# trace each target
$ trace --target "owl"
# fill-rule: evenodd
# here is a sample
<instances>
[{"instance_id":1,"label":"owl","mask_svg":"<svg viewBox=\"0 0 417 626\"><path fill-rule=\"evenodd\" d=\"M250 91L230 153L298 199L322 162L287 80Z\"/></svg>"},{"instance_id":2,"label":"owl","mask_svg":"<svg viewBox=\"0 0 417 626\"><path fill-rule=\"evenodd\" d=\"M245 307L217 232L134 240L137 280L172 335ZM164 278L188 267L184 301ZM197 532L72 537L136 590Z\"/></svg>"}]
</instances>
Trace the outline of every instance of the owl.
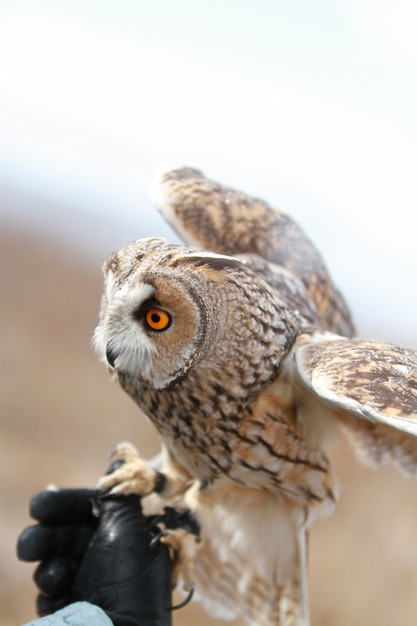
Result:
<instances>
[{"instance_id":1,"label":"owl","mask_svg":"<svg viewBox=\"0 0 417 626\"><path fill-rule=\"evenodd\" d=\"M354 338L354 327L344 299L332 281L319 252L290 217L261 200L211 181L194 168L181 167L159 172L151 186L151 201L185 243L177 246L159 238L141 239L112 254L104 264L105 286L94 344L123 390L137 403L155 426L161 438L161 454L149 461L143 460L129 443L117 446L113 459L125 462L100 480L98 488L115 493L136 493L190 508L201 526L200 541L193 552L192 575L197 597L212 616L223 619L243 618L251 626L309 625L307 586L307 532L314 520L333 511L338 493L327 451L339 432L346 434L362 459L376 466L391 460L406 474L417 474L417 352L388 343Z\"/></svg>"}]
</instances>

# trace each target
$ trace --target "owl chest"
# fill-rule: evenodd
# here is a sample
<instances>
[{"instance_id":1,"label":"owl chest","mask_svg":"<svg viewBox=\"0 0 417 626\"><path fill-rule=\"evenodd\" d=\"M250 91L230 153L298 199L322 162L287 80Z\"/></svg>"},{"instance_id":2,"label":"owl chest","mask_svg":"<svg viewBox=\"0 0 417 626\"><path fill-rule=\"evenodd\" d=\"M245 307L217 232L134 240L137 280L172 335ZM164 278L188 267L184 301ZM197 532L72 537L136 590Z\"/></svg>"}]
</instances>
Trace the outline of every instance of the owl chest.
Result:
<instances>
[{"instance_id":1,"label":"owl chest","mask_svg":"<svg viewBox=\"0 0 417 626\"><path fill-rule=\"evenodd\" d=\"M311 447L298 429L296 411L290 399L285 402L281 399L282 391L273 384L244 399L221 396L220 387L213 387L200 394L190 392L190 385L162 391L140 387L124 387L154 424L175 461L193 477L205 484L213 484L218 478L225 476L242 485L283 495L304 506L333 499L329 462L317 446Z\"/></svg>"},{"instance_id":2,"label":"owl chest","mask_svg":"<svg viewBox=\"0 0 417 626\"><path fill-rule=\"evenodd\" d=\"M188 392L172 394L146 390L141 393L137 400L141 408L154 424L166 445L177 462L182 466L195 478L205 483L211 482L220 475L227 473L232 463L232 451L230 447L230 437L236 430L236 424L241 418L231 413L224 415L214 399L205 398L202 402Z\"/></svg>"}]
</instances>

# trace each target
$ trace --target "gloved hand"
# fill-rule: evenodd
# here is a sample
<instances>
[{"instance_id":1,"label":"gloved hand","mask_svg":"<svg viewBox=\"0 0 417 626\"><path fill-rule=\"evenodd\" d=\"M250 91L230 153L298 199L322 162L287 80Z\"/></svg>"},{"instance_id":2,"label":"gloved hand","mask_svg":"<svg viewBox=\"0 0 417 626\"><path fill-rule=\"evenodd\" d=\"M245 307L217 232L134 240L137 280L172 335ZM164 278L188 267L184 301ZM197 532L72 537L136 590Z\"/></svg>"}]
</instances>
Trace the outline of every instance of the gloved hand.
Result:
<instances>
[{"instance_id":1,"label":"gloved hand","mask_svg":"<svg viewBox=\"0 0 417 626\"><path fill-rule=\"evenodd\" d=\"M148 528L149 522L142 512L139 496L97 496L97 491L85 489L59 489L55 491L43 491L31 500L30 515L41 523L24 530L18 539L17 550L18 558L25 561L41 561L33 576L40 591L37 601L38 615L49 614L75 601L84 600L101 607L116 626L169 626L171 622L171 584L169 549L156 539L159 532L158 527ZM92 501L98 506L98 519L93 513Z\"/></svg>"}]
</instances>

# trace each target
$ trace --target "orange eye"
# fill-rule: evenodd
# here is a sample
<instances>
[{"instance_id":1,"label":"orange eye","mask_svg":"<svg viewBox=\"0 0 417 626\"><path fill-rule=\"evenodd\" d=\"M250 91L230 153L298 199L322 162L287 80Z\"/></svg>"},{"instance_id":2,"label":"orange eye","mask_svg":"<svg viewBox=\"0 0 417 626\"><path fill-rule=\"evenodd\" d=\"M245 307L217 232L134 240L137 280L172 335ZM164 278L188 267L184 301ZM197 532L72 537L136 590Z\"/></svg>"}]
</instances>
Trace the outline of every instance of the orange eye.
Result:
<instances>
[{"instance_id":1,"label":"orange eye","mask_svg":"<svg viewBox=\"0 0 417 626\"><path fill-rule=\"evenodd\" d=\"M170 314L163 310L159 308L150 308L146 313L145 317L146 323L150 329L157 331L161 331L165 330L169 327L171 322L171 318Z\"/></svg>"}]
</instances>

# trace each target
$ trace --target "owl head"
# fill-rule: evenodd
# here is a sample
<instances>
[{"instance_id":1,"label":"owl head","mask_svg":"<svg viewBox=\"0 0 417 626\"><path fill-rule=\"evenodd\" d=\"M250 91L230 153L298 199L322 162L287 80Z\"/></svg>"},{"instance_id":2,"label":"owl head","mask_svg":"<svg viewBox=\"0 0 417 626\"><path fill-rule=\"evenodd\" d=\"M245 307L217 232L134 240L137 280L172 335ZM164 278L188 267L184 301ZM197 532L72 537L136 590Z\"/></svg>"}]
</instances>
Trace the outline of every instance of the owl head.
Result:
<instances>
[{"instance_id":1,"label":"owl head","mask_svg":"<svg viewBox=\"0 0 417 626\"><path fill-rule=\"evenodd\" d=\"M273 296L268 285L247 267L245 260L185 246L172 245L161 239L152 238L137 241L109 257L104 265L105 283L99 323L95 332L94 343L101 356L116 373L136 380L148 388L163 389L174 385L196 369L204 375L223 376L226 371L237 382L245 384L244 378L252 376L248 363L258 370L258 382L274 377L281 361L289 349L296 332L296 322Z\"/></svg>"}]
</instances>

